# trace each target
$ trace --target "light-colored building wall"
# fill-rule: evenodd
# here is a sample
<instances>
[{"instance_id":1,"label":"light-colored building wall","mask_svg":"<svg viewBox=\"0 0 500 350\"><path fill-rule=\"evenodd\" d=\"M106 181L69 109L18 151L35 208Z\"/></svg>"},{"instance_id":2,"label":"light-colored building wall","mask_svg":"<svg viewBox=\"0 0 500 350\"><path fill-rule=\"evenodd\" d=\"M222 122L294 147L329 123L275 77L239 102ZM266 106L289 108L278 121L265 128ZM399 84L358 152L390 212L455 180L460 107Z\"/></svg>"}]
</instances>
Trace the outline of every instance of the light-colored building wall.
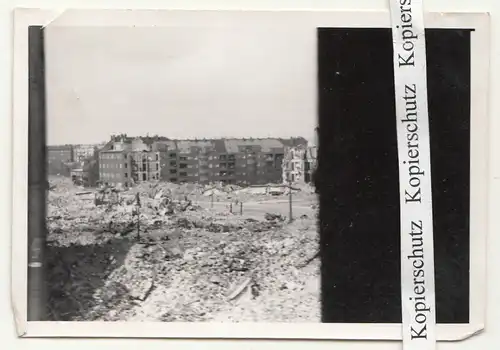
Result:
<instances>
[{"instance_id":1,"label":"light-colored building wall","mask_svg":"<svg viewBox=\"0 0 500 350\"><path fill-rule=\"evenodd\" d=\"M282 167L283 175L283 183L310 183L312 180L312 174L316 166L316 147L308 147L300 146L298 147L290 147L286 149Z\"/></svg>"},{"instance_id":2,"label":"light-colored building wall","mask_svg":"<svg viewBox=\"0 0 500 350\"><path fill-rule=\"evenodd\" d=\"M89 144L79 144L81 145L77 145L73 146L73 157L74 161L78 162L82 162L87 159L93 156L95 152L95 150L98 146L97 145Z\"/></svg>"}]
</instances>

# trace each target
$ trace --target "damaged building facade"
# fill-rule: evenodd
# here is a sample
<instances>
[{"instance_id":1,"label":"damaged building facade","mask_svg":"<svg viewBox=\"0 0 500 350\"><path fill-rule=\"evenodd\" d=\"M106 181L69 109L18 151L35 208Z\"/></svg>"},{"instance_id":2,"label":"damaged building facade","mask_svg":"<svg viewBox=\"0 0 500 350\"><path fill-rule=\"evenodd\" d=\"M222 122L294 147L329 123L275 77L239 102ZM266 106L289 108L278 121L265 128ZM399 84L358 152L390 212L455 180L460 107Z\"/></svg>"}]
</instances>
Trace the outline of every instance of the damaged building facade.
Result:
<instances>
[{"instance_id":1,"label":"damaged building facade","mask_svg":"<svg viewBox=\"0 0 500 350\"><path fill-rule=\"evenodd\" d=\"M311 147L301 145L294 147L288 147L287 146L282 168L283 172L283 181L287 183L311 183L313 180L313 173L317 164L317 147Z\"/></svg>"},{"instance_id":2,"label":"damaged building facade","mask_svg":"<svg viewBox=\"0 0 500 350\"><path fill-rule=\"evenodd\" d=\"M97 150L104 145L84 144L80 144L76 145L73 145L73 158L75 162L83 162L87 159L92 157Z\"/></svg>"},{"instance_id":3,"label":"damaged building facade","mask_svg":"<svg viewBox=\"0 0 500 350\"><path fill-rule=\"evenodd\" d=\"M113 138L99 153L99 172L100 182L115 185L130 186L134 183L155 180L160 180L177 183L197 183L206 184L213 183L251 185L256 184L279 183L283 181L283 174L282 167L286 149L291 144L301 144L307 147L307 141L301 138L289 139L275 139L271 138L253 139L170 140L163 138L129 138L124 136L120 138Z\"/></svg>"}]
</instances>

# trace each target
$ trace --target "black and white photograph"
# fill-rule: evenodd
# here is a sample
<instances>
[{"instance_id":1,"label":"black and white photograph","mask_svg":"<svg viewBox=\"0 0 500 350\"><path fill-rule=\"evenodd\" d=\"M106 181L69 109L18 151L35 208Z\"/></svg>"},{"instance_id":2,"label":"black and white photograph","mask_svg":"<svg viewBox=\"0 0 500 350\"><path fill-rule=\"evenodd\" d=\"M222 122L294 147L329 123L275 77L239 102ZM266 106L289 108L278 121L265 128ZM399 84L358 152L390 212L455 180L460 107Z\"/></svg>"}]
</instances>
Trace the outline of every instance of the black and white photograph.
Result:
<instances>
[{"instance_id":1,"label":"black and white photograph","mask_svg":"<svg viewBox=\"0 0 500 350\"><path fill-rule=\"evenodd\" d=\"M391 23L386 13L335 12L165 11L74 10L57 15L49 10L25 10L17 12L16 61L20 61L14 74L15 146L23 157L14 160L14 210L20 214L13 227L13 291L19 334L30 336L235 337L325 339L401 339L402 305L400 188L396 107ZM432 183L437 339L455 340L482 329L484 276L486 143L487 61L487 22L482 14L458 16L426 13L427 77L431 162ZM133 322L143 322L142 330Z\"/></svg>"},{"instance_id":2,"label":"black and white photograph","mask_svg":"<svg viewBox=\"0 0 500 350\"><path fill-rule=\"evenodd\" d=\"M46 29L44 40L47 107L47 162L48 186L47 207L48 319L55 321L145 321L320 322L317 216L317 201L312 179L316 164L314 83L314 32L286 28L270 33L267 28L251 27L218 28L214 27L56 27ZM293 40L279 40L286 35L293 35Z\"/></svg>"}]
</instances>

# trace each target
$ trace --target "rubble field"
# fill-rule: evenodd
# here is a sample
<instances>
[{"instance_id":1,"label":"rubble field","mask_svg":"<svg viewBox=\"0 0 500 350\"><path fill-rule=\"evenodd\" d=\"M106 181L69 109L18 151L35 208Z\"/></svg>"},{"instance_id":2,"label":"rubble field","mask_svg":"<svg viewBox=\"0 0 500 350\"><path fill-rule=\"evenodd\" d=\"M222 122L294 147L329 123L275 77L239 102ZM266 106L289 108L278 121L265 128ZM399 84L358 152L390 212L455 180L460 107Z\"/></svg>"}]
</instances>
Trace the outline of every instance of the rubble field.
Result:
<instances>
[{"instance_id":1,"label":"rubble field","mask_svg":"<svg viewBox=\"0 0 500 350\"><path fill-rule=\"evenodd\" d=\"M199 205L190 189L166 183L142 184L126 191L84 189L72 184L70 179L51 179L51 186L48 192L48 210L47 219L48 233L46 250L49 297L49 319L59 321L127 321L306 322L320 322L320 303L318 241L315 206L311 206L309 213L297 217L291 222L281 214L262 212L262 218L231 213L222 209L207 208Z\"/></svg>"}]
</instances>

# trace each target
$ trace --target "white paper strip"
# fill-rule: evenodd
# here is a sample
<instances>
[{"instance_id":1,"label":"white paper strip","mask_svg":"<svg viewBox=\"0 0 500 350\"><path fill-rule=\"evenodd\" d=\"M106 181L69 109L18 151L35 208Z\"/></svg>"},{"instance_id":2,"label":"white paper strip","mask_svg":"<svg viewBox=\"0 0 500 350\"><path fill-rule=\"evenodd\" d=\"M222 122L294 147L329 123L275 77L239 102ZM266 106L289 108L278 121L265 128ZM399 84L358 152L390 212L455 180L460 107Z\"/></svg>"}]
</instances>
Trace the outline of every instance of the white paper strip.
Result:
<instances>
[{"instance_id":1,"label":"white paper strip","mask_svg":"<svg viewBox=\"0 0 500 350\"><path fill-rule=\"evenodd\" d=\"M394 54L395 88L401 210L401 250L403 350L430 350L436 348L435 321L435 291L434 268L432 201L430 157L430 142L427 91L426 58L425 39L422 0L390 0Z\"/></svg>"}]
</instances>

